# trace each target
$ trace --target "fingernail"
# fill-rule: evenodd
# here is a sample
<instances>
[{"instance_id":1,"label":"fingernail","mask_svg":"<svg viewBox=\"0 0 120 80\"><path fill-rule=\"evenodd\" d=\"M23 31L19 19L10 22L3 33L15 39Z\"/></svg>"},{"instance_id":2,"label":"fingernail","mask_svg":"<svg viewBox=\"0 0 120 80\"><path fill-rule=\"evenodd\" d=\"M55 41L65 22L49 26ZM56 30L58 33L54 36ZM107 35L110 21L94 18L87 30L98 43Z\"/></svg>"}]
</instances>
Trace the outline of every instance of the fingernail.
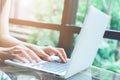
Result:
<instances>
[{"instance_id":1,"label":"fingernail","mask_svg":"<svg viewBox=\"0 0 120 80\"><path fill-rule=\"evenodd\" d=\"M49 57L47 57L47 61L51 61L51 58Z\"/></svg>"},{"instance_id":2,"label":"fingernail","mask_svg":"<svg viewBox=\"0 0 120 80\"><path fill-rule=\"evenodd\" d=\"M66 60L64 58L64 63L66 63Z\"/></svg>"},{"instance_id":3,"label":"fingernail","mask_svg":"<svg viewBox=\"0 0 120 80\"><path fill-rule=\"evenodd\" d=\"M41 62L41 59L40 59L36 61L39 62L37 63Z\"/></svg>"}]
</instances>

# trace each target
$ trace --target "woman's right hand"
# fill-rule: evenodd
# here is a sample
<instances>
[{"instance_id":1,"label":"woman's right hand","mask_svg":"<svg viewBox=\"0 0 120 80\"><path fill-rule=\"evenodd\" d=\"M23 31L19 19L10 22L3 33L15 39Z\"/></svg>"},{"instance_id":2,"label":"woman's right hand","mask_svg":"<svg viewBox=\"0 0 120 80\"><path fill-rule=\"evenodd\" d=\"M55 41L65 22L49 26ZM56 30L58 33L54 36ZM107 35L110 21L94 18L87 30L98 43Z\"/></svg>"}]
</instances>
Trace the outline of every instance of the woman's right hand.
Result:
<instances>
[{"instance_id":1,"label":"woman's right hand","mask_svg":"<svg viewBox=\"0 0 120 80\"><path fill-rule=\"evenodd\" d=\"M26 62L30 62L35 61L36 62L40 62L41 59L31 50L23 45L18 45L16 46L11 47L7 48L4 48L0 53L0 57L2 61L7 60L5 59L15 60L25 63Z\"/></svg>"}]
</instances>

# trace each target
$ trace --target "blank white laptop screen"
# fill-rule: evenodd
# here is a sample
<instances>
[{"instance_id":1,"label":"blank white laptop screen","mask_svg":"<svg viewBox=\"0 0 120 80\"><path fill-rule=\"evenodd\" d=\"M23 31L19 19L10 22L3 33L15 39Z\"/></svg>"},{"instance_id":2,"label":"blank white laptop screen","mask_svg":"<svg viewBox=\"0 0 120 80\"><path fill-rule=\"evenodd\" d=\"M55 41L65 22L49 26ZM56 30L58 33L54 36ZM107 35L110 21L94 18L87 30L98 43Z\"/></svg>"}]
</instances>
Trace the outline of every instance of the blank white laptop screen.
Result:
<instances>
[{"instance_id":1,"label":"blank white laptop screen","mask_svg":"<svg viewBox=\"0 0 120 80\"><path fill-rule=\"evenodd\" d=\"M84 24L81 31L79 35L77 44L76 44L72 54L70 67L69 68L67 72L67 77L69 77L69 76L79 72L79 71L83 70L91 65L95 57L100 44L101 44L102 39L103 41L103 36L106 28L108 25L110 21L110 16L107 15L97 9L92 6L91 5L85 19Z\"/></svg>"},{"instance_id":2,"label":"blank white laptop screen","mask_svg":"<svg viewBox=\"0 0 120 80\"><path fill-rule=\"evenodd\" d=\"M91 5L85 19L84 24L78 37L78 40L76 44L72 53L72 54L69 65L67 65L69 63L66 63L66 65L64 63L59 64L57 63L54 64L55 65L54 70L58 71L56 70L59 68L55 68L59 65L62 67L60 68L64 68L64 66L65 66L69 66L65 68L61 73L48 70L47 68L46 70L39 68L41 67L35 68L34 68L30 66L22 65L14 62L6 61L4 62L7 64L16 66L21 67L28 68L32 70L41 71L49 73L52 73L56 75L59 75L60 77L67 78L91 66L92 64L98 49L101 42L103 38L104 33L106 28L109 23L110 19L110 17L97 9L92 6ZM51 63L53 64L53 62L48 62L46 62L50 64ZM48 67L49 69L49 66Z\"/></svg>"}]
</instances>

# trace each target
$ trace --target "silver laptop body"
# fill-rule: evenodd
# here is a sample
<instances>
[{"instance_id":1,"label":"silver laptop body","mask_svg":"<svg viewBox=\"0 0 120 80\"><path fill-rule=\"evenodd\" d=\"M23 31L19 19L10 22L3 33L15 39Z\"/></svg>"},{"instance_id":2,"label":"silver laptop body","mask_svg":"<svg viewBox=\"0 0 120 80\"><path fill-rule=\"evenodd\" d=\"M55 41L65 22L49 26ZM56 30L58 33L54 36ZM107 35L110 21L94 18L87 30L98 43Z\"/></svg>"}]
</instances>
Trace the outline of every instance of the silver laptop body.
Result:
<instances>
[{"instance_id":1,"label":"silver laptop body","mask_svg":"<svg viewBox=\"0 0 120 80\"><path fill-rule=\"evenodd\" d=\"M95 57L100 44L103 39L103 37L105 30L108 25L110 21L110 16L107 15L95 8L96 7L90 6L90 7L85 19L84 24L78 37L77 43L76 44L72 53L71 59L69 61L69 58L67 63L62 63L52 62L42 61L41 63L29 65L27 64L28 65L24 64L21 64L7 60L5 62L6 64L13 65L19 67L25 68L36 71L40 71L53 74L63 78L67 78L72 76L73 75L82 71L91 66Z\"/></svg>"}]
</instances>

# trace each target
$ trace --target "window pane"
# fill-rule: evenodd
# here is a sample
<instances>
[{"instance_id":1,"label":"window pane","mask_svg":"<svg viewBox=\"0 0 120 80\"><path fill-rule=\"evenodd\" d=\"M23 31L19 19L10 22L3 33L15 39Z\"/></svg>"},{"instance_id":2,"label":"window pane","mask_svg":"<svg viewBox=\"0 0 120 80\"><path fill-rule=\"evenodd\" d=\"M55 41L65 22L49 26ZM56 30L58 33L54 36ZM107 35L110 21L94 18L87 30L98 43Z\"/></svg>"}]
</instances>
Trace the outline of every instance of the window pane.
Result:
<instances>
[{"instance_id":1,"label":"window pane","mask_svg":"<svg viewBox=\"0 0 120 80\"><path fill-rule=\"evenodd\" d=\"M79 0L77 13L76 16L76 25L82 27L82 23L83 24L86 13L87 7L87 1L85 0Z\"/></svg>"},{"instance_id":2,"label":"window pane","mask_svg":"<svg viewBox=\"0 0 120 80\"><path fill-rule=\"evenodd\" d=\"M14 18L14 17L18 19L27 20L35 21L39 22L48 23L61 24L63 10L64 0L18 0L14 2L15 6L12 5L11 13L11 17ZM26 41L30 43L36 44L42 46L52 46L56 47L58 43L59 37L59 31L52 30L46 29L38 29L34 28L34 26L14 26L9 28L14 28L12 29L11 30L11 35L19 39ZM23 35L26 34L28 35ZM18 29L19 27L19 31ZM23 29L20 29L21 28Z\"/></svg>"},{"instance_id":3,"label":"window pane","mask_svg":"<svg viewBox=\"0 0 120 80\"><path fill-rule=\"evenodd\" d=\"M29 43L35 44L41 46L50 46L57 47L59 39L59 35L60 35L59 31L55 30L46 29L40 28L39 29L34 27L35 26L30 27L32 26L22 26L18 27L11 25L13 27L10 27L10 33L13 37L17 37L16 38L21 40L24 41L28 42Z\"/></svg>"},{"instance_id":4,"label":"window pane","mask_svg":"<svg viewBox=\"0 0 120 80\"><path fill-rule=\"evenodd\" d=\"M109 10L108 8L107 11L103 5L102 0L92 0L91 4L92 2L92 6L93 5L97 8L101 10L103 12L104 12L108 14L108 12L111 16L111 22L109 26L108 25L108 29L116 30L120 30L120 5L119 7L120 0L116 0L112 1L111 6L112 8ZM79 4L78 11L76 17L76 25L78 25L78 26L83 24L80 23L83 23L87 8L87 0L79 0ZM106 1L107 6L108 5L110 0L103 0Z\"/></svg>"},{"instance_id":5,"label":"window pane","mask_svg":"<svg viewBox=\"0 0 120 80\"><path fill-rule=\"evenodd\" d=\"M34 30L34 32L28 36L27 42L41 46L50 46L57 47L58 46L59 36L59 31L46 29L38 29Z\"/></svg>"},{"instance_id":6,"label":"window pane","mask_svg":"<svg viewBox=\"0 0 120 80\"><path fill-rule=\"evenodd\" d=\"M17 9L17 13L15 14L17 14L17 18L20 19L29 20L41 22L50 23L60 24L61 23L62 15L63 10L64 0L19 0L18 3L19 1L19 5Z\"/></svg>"},{"instance_id":7,"label":"window pane","mask_svg":"<svg viewBox=\"0 0 120 80\"><path fill-rule=\"evenodd\" d=\"M109 70L115 72L120 73L120 70L119 72L120 69L120 65L119 67L120 63L120 42L116 40L110 39L104 39L99 49L93 64L95 66Z\"/></svg>"}]
</instances>

